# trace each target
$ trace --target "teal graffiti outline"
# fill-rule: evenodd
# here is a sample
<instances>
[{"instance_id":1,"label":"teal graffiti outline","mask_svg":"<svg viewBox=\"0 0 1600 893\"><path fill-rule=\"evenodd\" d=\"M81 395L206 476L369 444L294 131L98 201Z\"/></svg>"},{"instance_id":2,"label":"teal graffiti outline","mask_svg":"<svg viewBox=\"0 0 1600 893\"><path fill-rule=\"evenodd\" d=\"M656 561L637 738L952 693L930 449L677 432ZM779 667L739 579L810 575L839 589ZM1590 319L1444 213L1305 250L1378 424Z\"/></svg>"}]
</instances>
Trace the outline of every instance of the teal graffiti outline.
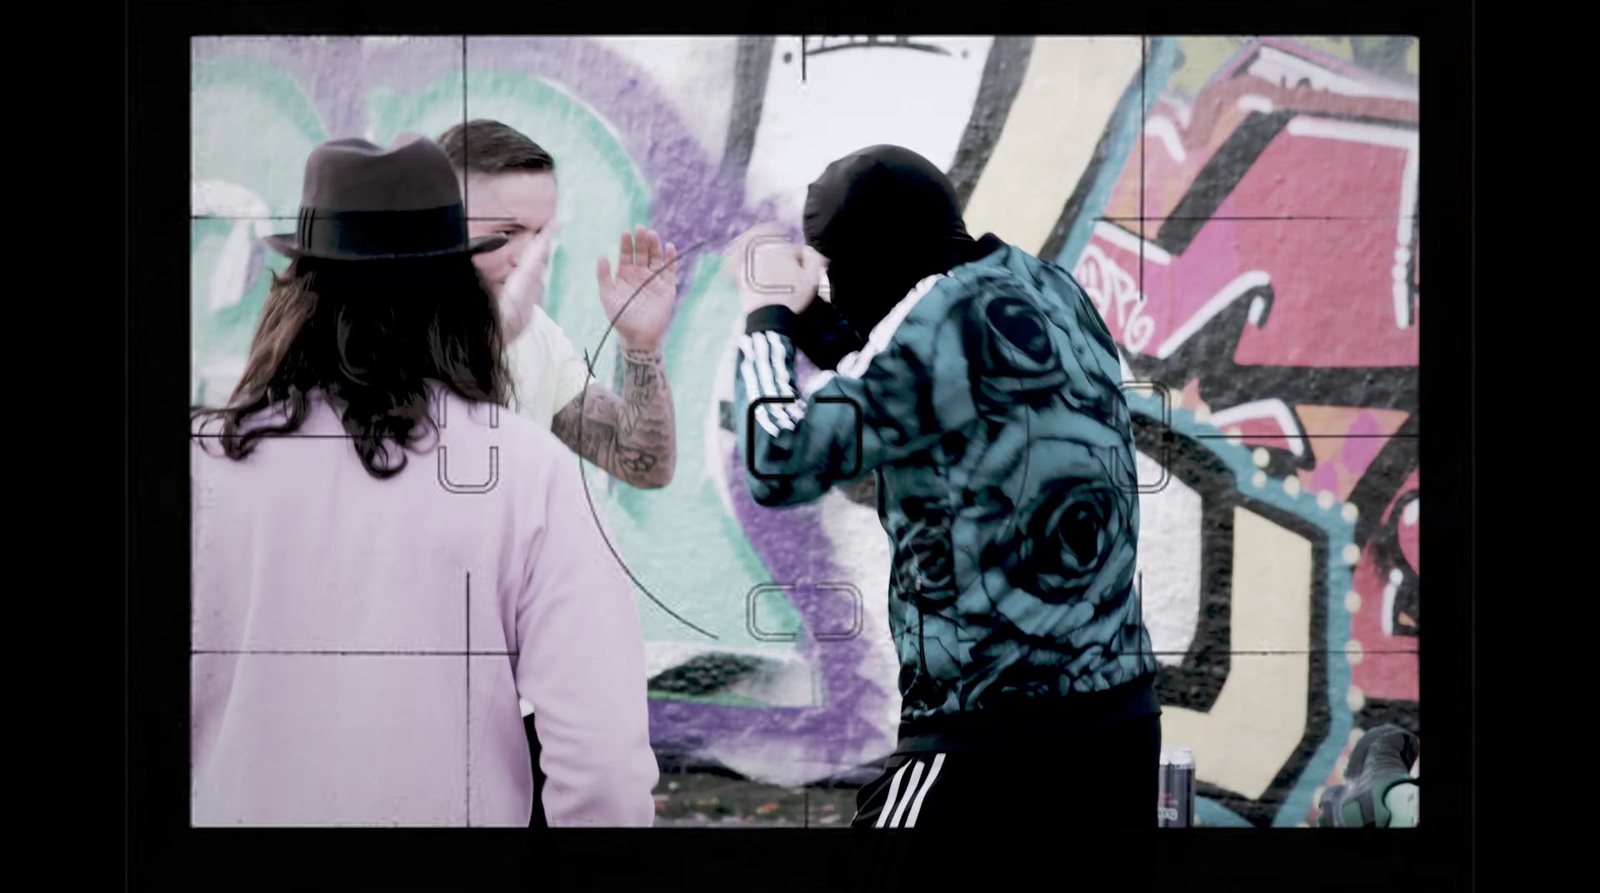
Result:
<instances>
[{"instance_id":1,"label":"teal graffiti outline","mask_svg":"<svg viewBox=\"0 0 1600 893\"><path fill-rule=\"evenodd\" d=\"M238 222L232 217L194 217L191 208L190 289L191 362L194 379L193 401L205 400L205 380L197 376L202 364L248 353L271 276L287 267L287 260L267 251L261 274L253 284L248 282L237 303L216 311L199 312L196 261L206 256L201 247L220 235L205 231ZM198 96L205 90L235 88L252 94L285 118L288 125L297 128L309 147L327 140L327 129L315 104L289 72L246 56L221 55L191 60L191 116ZM238 177L238 172L201 170L200 142L204 132L194 126L190 136L191 183L210 179L230 182L255 191L263 177ZM266 203L269 216L279 213L274 196L257 192ZM219 258L214 248L206 266L214 275Z\"/></svg>"},{"instance_id":2,"label":"teal graffiti outline","mask_svg":"<svg viewBox=\"0 0 1600 893\"><path fill-rule=\"evenodd\" d=\"M290 74L266 63L247 57L225 55L193 60L191 64L191 115L194 111L194 98L203 90L215 87L239 87L268 101L293 124L298 127L312 147L329 139L326 125L312 100ZM191 162L197 168L196 151L202 130L192 126L190 142ZM220 176L200 176L201 172L196 169L191 171L191 181L201 179L225 179L245 185L247 180ZM263 195L271 214L283 213L284 209L277 207L273 196Z\"/></svg>"},{"instance_id":3,"label":"teal graffiti outline","mask_svg":"<svg viewBox=\"0 0 1600 893\"><path fill-rule=\"evenodd\" d=\"M1094 227L1144 127L1144 122L1177 66L1179 56L1177 38L1155 37L1150 39L1152 51L1146 65L1141 68L1142 87L1135 89L1133 84L1118 106L1108 127L1114 133L1109 150L1080 213L1069 229L1069 236L1054 261L1069 270L1075 269L1078 259L1088 244ZM1143 183L1141 183L1139 215L1143 214Z\"/></svg>"}]
</instances>

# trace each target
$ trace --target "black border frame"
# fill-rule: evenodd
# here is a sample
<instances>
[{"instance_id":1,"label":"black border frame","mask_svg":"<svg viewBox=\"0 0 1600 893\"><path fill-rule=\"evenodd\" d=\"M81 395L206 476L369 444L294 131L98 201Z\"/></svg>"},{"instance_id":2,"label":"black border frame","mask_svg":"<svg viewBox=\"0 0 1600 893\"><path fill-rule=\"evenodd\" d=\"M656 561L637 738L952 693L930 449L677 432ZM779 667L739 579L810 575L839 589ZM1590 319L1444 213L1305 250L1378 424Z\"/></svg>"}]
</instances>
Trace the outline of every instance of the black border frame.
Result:
<instances>
[{"instance_id":1,"label":"black border frame","mask_svg":"<svg viewBox=\"0 0 1600 893\"><path fill-rule=\"evenodd\" d=\"M129 280L126 311L127 465L127 888L139 890L376 889L552 888L693 889L1015 888L1034 876L1038 887L1099 889L1366 889L1460 889L1470 884L1472 817L1472 486L1471 269L1474 13L1472 3L1352 0L1335 4L1271 4L1132 0L1115 4L987 6L975 17L971 7L806 5L803 20L777 23L759 6L538 5L260 2L247 4L174 1L128 3L127 59ZM926 33L1231 34L1409 34L1425 42L1420 86L1427 123L1422 147L1432 256L1449 256L1431 268L1429 292L1440 295L1420 336L1429 374L1420 376L1431 436L1420 445L1431 496L1423 511L1429 538L1468 560L1431 564L1428 589L1450 594L1430 604L1430 628L1420 666L1431 739L1449 743L1431 750L1428 822L1414 831L1333 832L1298 829L1201 829L1185 833L1073 834L975 831L889 835L823 830L516 831L468 830L196 830L187 827L187 470L187 349L160 349L188 335L188 303L159 296L187 293L188 153L189 36L220 34L612 33L667 34L785 31L896 33L910 20Z\"/></svg>"}]
</instances>

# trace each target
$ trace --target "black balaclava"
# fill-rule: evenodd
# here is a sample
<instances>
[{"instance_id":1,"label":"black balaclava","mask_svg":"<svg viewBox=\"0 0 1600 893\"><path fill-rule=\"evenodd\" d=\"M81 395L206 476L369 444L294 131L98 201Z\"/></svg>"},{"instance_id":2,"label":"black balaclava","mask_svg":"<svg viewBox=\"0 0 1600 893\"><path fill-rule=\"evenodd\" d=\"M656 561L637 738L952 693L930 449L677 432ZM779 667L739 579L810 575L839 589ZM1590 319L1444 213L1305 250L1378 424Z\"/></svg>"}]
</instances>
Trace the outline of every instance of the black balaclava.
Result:
<instances>
[{"instance_id":1,"label":"black balaclava","mask_svg":"<svg viewBox=\"0 0 1600 893\"><path fill-rule=\"evenodd\" d=\"M921 280L983 256L997 246L988 238L979 243L967 233L955 191L947 176L925 158L902 147L877 144L834 161L809 188L803 214L806 243L829 259L827 272L833 306L863 338Z\"/></svg>"}]
</instances>

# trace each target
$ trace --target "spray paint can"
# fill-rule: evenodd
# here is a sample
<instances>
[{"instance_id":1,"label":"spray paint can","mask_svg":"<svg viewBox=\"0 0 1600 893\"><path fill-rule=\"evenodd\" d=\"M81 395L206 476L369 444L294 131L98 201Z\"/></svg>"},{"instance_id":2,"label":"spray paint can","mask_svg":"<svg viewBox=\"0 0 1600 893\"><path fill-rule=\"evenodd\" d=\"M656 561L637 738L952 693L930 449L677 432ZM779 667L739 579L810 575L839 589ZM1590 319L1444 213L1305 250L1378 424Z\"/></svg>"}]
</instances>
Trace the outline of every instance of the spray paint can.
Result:
<instances>
[{"instance_id":1,"label":"spray paint can","mask_svg":"<svg viewBox=\"0 0 1600 893\"><path fill-rule=\"evenodd\" d=\"M1193 827L1195 803L1195 766L1192 749L1179 747L1163 747L1160 754L1158 820L1159 827Z\"/></svg>"}]
</instances>

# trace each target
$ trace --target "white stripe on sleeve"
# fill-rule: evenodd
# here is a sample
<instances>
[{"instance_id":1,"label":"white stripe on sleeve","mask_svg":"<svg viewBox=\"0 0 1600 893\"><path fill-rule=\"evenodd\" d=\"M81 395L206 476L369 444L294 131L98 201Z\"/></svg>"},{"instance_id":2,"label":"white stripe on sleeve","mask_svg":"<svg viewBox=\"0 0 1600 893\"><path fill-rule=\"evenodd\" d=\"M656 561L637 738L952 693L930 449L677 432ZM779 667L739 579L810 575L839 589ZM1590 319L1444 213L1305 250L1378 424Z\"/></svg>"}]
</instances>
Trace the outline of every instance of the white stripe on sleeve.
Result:
<instances>
[{"instance_id":1,"label":"white stripe on sleeve","mask_svg":"<svg viewBox=\"0 0 1600 893\"><path fill-rule=\"evenodd\" d=\"M779 394L788 397L797 397L789 376L787 352L782 340L775 331L768 330L765 334L768 341L773 370ZM783 407L794 421L798 422L803 419L805 408L802 402L797 398L793 403L783 404Z\"/></svg>"},{"instance_id":2,"label":"white stripe on sleeve","mask_svg":"<svg viewBox=\"0 0 1600 893\"><path fill-rule=\"evenodd\" d=\"M740 369L747 395L754 395L749 398L751 404L761 394L753 364L753 346L748 334L740 337L739 347L741 356ZM770 436L777 437L780 432L772 420L769 405L764 404L757 407L753 414L756 420Z\"/></svg>"},{"instance_id":3,"label":"white stripe on sleeve","mask_svg":"<svg viewBox=\"0 0 1600 893\"><path fill-rule=\"evenodd\" d=\"M756 373L762 389L762 395L768 397L781 396L773 374L769 342L765 337L758 335L753 337L747 335L753 344L754 362ZM781 404L764 404L778 425L788 430L794 430L794 420L782 409Z\"/></svg>"}]
</instances>

